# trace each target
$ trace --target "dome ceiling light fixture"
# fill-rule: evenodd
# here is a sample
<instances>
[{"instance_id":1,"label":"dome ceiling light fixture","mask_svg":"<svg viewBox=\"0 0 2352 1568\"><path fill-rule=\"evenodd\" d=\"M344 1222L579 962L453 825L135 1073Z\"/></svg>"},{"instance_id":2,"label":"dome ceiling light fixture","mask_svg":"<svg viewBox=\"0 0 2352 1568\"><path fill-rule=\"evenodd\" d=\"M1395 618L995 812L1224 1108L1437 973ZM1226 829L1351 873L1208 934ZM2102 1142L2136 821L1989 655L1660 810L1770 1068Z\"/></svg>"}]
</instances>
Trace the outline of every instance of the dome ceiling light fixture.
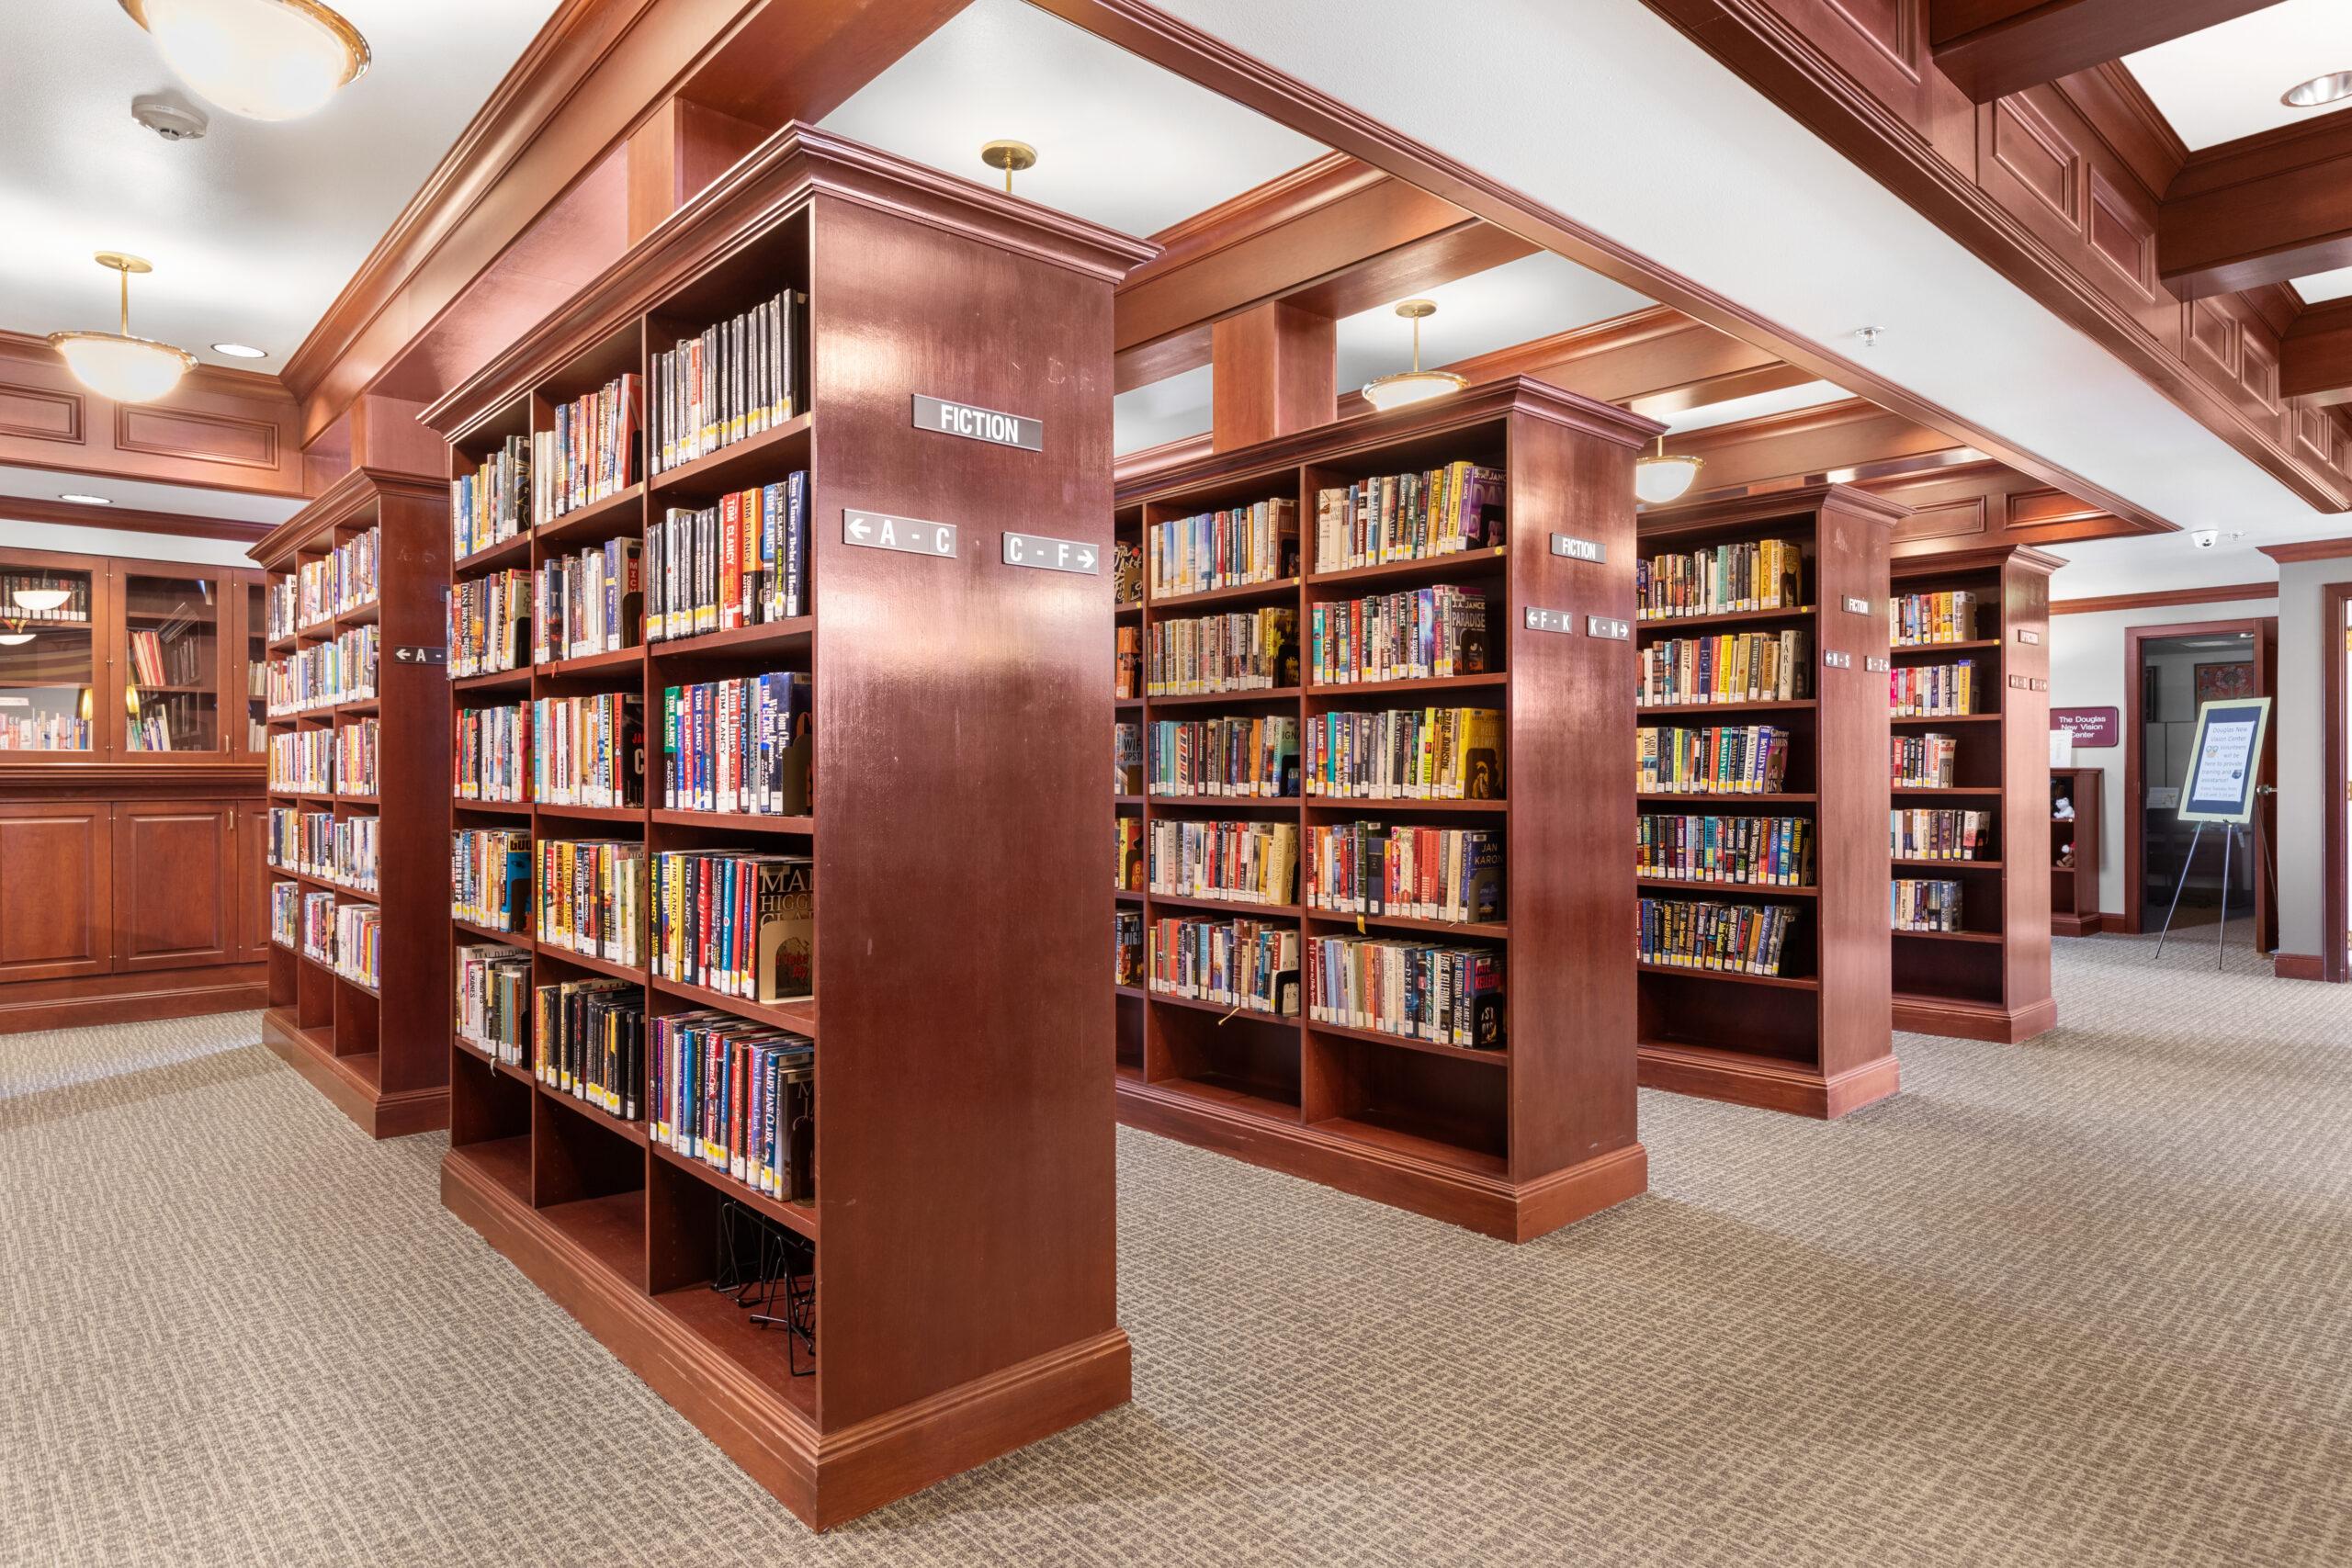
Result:
<instances>
[{"instance_id":1,"label":"dome ceiling light fixture","mask_svg":"<svg viewBox=\"0 0 2352 1568\"><path fill-rule=\"evenodd\" d=\"M13 592L14 603L20 609L36 614L43 614L62 608L72 595L70 590L60 588L17 588Z\"/></svg>"},{"instance_id":2,"label":"dome ceiling light fixture","mask_svg":"<svg viewBox=\"0 0 2352 1568\"><path fill-rule=\"evenodd\" d=\"M175 346L128 333L129 276L153 271L146 260L119 253L100 252L93 259L121 276L119 329L117 333L81 331L51 333L47 341L60 353L77 379L92 390L120 403L149 402L168 394L197 362L193 355Z\"/></svg>"},{"instance_id":3,"label":"dome ceiling light fixture","mask_svg":"<svg viewBox=\"0 0 2352 1568\"><path fill-rule=\"evenodd\" d=\"M20 646L32 641L35 634L25 629L23 622L17 618L10 617L4 621L8 629L5 634L0 634L0 646Z\"/></svg>"},{"instance_id":4,"label":"dome ceiling light fixture","mask_svg":"<svg viewBox=\"0 0 2352 1568\"><path fill-rule=\"evenodd\" d=\"M2307 108L2322 107L2352 96L2352 71L2339 71L2323 74L2296 85L2281 95L2280 102L2287 107Z\"/></svg>"},{"instance_id":5,"label":"dome ceiling light fixture","mask_svg":"<svg viewBox=\"0 0 2352 1568\"><path fill-rule=\"evenodd\" d=\"M1437 303L1425 298L1401 300L1394 309L1396 315L1412 322L1412 368L1375 378L1362 388L1362 395L1377 410L1383 412L1459 392L1469 384L1465 378L1449 371L1420 368L1420 321L1436 313Z\"/></svg>"},{"instance_id":6,"label":"dome ceiling light fixture","mask_svg":"<svg viewBox=\"0 0 2352 1568\"><path fill-rule=\"evenodd\" d=\"M290 120L313 113L368 70L372 56L365 38L341 15L318 0L118 0L125 11L151 35L166 64L200 96L231 113L265 121Z\"/></svg>"},{"instance_id":7,"label":"dome ceiling light fixture","mask_svg":"<svg viewBox=\"0 0 2352 1568\"><path fill-rule=\"evenodd\" d=\"M1654 505L1677 500L1690 490L1703 463L1700 457L1665 454L1663 446L1664 435L1658 435L1657 452L1637 459L1634 483L1638 502Z\"/></svg>"}]
</instances>

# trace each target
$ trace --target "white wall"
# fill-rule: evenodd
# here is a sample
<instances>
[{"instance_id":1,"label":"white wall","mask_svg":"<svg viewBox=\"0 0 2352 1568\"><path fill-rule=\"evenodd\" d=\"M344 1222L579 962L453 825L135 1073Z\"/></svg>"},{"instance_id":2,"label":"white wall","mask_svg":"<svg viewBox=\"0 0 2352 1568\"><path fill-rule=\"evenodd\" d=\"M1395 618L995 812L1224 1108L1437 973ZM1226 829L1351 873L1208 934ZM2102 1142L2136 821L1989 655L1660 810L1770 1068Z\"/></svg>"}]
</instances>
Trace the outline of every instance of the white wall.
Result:
<instances>
[{"instance_id":1,"label":"white wall","mask_svg":"<svg viewBox=\"0 0 2352 1568\"><path fill-rule=\"evenodd\" d=\"M0 546L17 548L243 568L256 565L246 554L247 545L236 541L62 525L6 520L6 497L0 497Z\"/></svg>"},{"instance_id":2,"label":"white wall","mask_svg":"<svg viewBox=\"0 0 2352 1568\"><path fill-rule=\"evenodd\" d=\"M2279 614L2279 601L2271 599L2161 606L2077 615L2053 615L2050 621L2051 706L2112 706L2124 713L2127 673L2124 664L2124 631L2129 627L2262 617ZM2124 749L2075 750L2075 765L2103 768L2098 908L2109 914L2127 911L2130 894L2124 884ZM2282 619L2280 656L2282 687L2288 657ZM2288 834L2282 796L2280 829L2282 843L2297 843ZM2279 752L2282 787L2285 782L2286 751ZM2314 903L2312 929L2318 927Z\"/></svg>"},{"instance_id":3,"label":"white wall","mask_svg":"<svg viewBox=\"0 0 2352 1568\"><path fill-rule=\"evenodd\" d=\"M2281 953L2316 956L2322 953L2324 823L2329 792L2324 778L2324 695L2323 662L2333 641L2322 621L2324 585L2352 581L2352 558L2282 564L2280 574L2278 699L2274 708L2279 795L2278 804L2279 941Z\"/></svg>"}]
</instances>

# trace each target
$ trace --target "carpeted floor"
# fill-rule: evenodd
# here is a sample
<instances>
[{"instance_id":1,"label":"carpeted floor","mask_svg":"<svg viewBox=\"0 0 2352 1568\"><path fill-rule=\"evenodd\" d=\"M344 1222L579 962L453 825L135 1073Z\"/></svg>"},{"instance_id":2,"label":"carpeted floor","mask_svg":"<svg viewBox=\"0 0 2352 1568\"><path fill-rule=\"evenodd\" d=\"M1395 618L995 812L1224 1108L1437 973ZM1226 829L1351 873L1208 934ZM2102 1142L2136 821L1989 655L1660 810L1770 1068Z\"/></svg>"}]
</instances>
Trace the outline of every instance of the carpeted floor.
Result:
<instances>
[{"instance_id":1,"label":"carpeted floor","mask_svg":"<svg viewBox=\"0 0 2352 1568\"><path fill-rule=\"evenodd\" d=\"M1133 1405L816 1540L436 1203L437 1136L370 1145L258 1044L253 1016L0 1039L0 1560L12 1564L1016 1564L1129 1568L1235 1563L1873 1564L2258 1565L2352 1562L2352 988L2275 982L2237 946L2218 976L2211 949L2111 938L2060 944L2061 1031L2027 1048L1904 1038L1905 1094L1838 1126L1645 1095L1653 1192L1582 1225L1519 1249L1140 1134L1121 1134L1122 1310L1136 1350Z\"/></svg>"}]
</instances>

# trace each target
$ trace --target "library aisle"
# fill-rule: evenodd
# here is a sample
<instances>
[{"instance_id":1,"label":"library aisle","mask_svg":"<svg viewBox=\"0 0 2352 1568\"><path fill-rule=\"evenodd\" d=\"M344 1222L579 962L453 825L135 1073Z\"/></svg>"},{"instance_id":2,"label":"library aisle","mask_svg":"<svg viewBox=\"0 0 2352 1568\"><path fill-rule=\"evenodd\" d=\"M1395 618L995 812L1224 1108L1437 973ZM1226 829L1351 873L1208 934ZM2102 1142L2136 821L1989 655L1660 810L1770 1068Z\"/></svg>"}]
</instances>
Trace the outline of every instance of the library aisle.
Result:
<instances>
[{"instance_id":1,"label":"library aisle","mask_svg":"<svg viewBox=\"0 0 2352 1568\"><path fill-rule=\"evenodd\" d=\"M2341 1310L2351 1248L2352 996L2274 983L2237 933L2217 976L2203 947L2154 961L2153 938L2059 943L2060 1025L2032 1049L1903 1035L1904 1094L1838 1126L1668 1094L1644 1094L1643 1134L1657 1156L1650 1193L1521 1248L1135 1131L1120 1134L1120 1315L1136 1343L1135 1402L817 1539L434 1199L443 1135L371 1144L260 1045L257 1013L15 1037L0 1063L0 1555L5 1563L694 1563L1438 1564L1481 1558L1600 1564L2321 1564L2352 1560L2352 1330Z\"/></svg>"}]
</instances>

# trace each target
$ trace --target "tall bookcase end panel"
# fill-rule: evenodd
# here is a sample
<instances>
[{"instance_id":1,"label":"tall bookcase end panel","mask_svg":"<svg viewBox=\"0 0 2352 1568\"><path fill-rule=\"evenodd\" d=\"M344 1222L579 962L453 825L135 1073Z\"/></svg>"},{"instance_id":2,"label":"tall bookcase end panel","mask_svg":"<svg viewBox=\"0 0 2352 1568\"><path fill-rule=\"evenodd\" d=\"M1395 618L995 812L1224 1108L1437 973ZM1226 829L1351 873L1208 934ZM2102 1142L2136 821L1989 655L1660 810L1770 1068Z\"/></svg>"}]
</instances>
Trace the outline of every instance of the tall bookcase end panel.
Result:
<instances>
[{"instance_id":1,"label":"tall bookcase end panel","mask_svg":"<svg viewBox=\"0 0 2352 1568\"><path fill-rule=\"evenodd\" d=\"M2104 769L2097 767L2054 767L2051 769L2051 808L2048 831L2051 842L2052 935L2079 937L2101 934L2105 923L2099 902L2098 880L2102 853L2101 807Z\"/></svg>"},{"instance_id":2,"label":"tall bookcase end panel","mask_svg":"<svg viewBox=\"0 0 2352 1568\"><path fill-rule=\"evenodd\" d=\"M801 126L787 126L426 417L448 440L457 626L446 707L458 739L455 871L445 944L456 961L451 1147L444 1199L808 1522L823 1529L1126 1400L1129 1351L1116 1319L1112 1020L1101 1009L1102 734L1108 722L1111 288L1150 247Z\"/></svg>"},{"instance_id":3,"label":"tall bookcase end panel","mask_svg":"<svg viewBox=\"0 0 2352 1568\"><path fill-rule=\"evenodd\" d=\"M1646 1190L1646 1156L1636 1137L1633 978L1623 955L1633 915L1631 797L1619 744L1632 710L1633 460L1652 423L1521 378L1409 409L1359 416L1163 470L1119 498L1117 536L1139 553L1134 603L1115 611L1120 634L1114 908L1117 1091L1122 1121L1505 1239L1528 1240Z\"/></svg>"},{"instance_id":4,"label":"tall bookcase end panel","mask_svg":"<svg viewBox=\"0 0 2352 1568\"><path fill-rule=\"evenodd\" d=\"M1889 750L1887 594L1890 535L1909 509L1846 486L1821 486L1645 511L1639 521L1641 696L1636 766L1640 776L1640 1070L1643 1086L1821 1118L1839 1117L1896 1093L1900 1073L1892 1048L1886 784Z\"/></svg>"},{"instance_id":5,"label":"tall bookcase end panel","mask_svg":"<svg viewBox=\"0 0 2352 1568\"><path fill-rule=\"evenodd\" d=\"M1900 556L1893 564L1896 681L1891 695L1895 736L1914 742L1907 764L1925 772L1895 775L1891 793L1897 828L1915 829L1893 884L1894 1021L1898 1030L2014 1044L2048 1032L2057 1021L2051 980L2052 881L2072 875L2053 868L2049 755L2049 581L2062 558L2022 545Z\"/></svg>"},{"instance_id":6,"label":"tall bookcase end panel","mask_svg":"<svg viewBox=\"0 0 2352 1568\"><path fill-rule=\"evenodd\" d=\"M349 471L251 552L265 569L268 672L264 694L268 754L268 990L264 1041L374 1138L444 1128L449 1121L445 862L415 849L447 840L447 730L434 657L445 642L446 501L438 479L361 467Z\"/></svg>"}]
</instances>

